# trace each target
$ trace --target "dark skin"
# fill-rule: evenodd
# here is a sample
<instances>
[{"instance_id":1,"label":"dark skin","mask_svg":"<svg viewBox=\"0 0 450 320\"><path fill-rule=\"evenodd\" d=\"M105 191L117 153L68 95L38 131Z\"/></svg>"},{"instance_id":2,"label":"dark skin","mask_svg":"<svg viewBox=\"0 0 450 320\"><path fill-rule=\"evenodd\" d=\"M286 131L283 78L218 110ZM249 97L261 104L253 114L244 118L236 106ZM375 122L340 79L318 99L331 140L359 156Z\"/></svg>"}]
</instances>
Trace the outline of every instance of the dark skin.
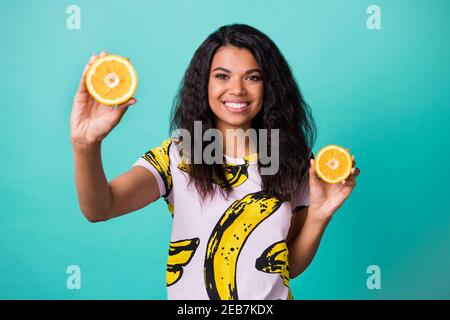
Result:
<instances>
[{"instance_id":1,"label":"dark skin","mask_svg":"<svg viewBox=\"0 0 450 320\"><path fill-rule=\"evenodd\" d=\"M249 50L232 46L226 46L218 49L212 60L211 69L208 85L208 98L210 107L216 117L216 128L220 130L224 139L224 149L224 153L233 157L243 157L249 154L249 145L239 144L237 137L237 133L232 136L227 137L226 132L227 129L231 131L238 129L246 130L251 128L253 118L258 114L262 106L264 88L259 65ZM225 103L230 102L248 102L248 105L243 111L238 113L226 108Z\"/></svg>"}]
</instances>

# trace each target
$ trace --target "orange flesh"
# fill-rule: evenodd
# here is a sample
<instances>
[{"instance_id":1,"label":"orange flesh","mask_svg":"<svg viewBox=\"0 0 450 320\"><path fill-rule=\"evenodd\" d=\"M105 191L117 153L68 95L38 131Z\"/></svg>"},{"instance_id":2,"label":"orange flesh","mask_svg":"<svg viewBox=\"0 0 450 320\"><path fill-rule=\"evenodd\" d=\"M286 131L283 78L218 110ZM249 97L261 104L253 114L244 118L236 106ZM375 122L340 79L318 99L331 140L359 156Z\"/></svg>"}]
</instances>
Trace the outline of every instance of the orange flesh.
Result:
<instances>
[{"instance_id":1,"label":"orange flesh","mask_svg":"<svg viewBox=\"0 0 450 320\"><path fill-rule=\"evenodd\" d=\"M123 64L117 61L106 61L98 65L96 69L94 74L92 75L91 82L95 91L104 99L113 100L117 99L125 95L129 90L131 86L131 77L127 67ZM111 89L105 82L105 78L109 73L114 73L119 77L119 82L117 86Z\"/></svg>"},{"instance_id":2,"label":"orange flesh","mask_svg":"<svg viewBox=\"0 0 450 320\"><path fill-rule=\"evenodd\" d=\"M320 159L319 166L321 173L325 176L331 180L335 180L341 177L346 173L348 166L348 161L346 155L342 152L338 150L334 149L330 149L323 153ZM335 158L339 163L338 167L332 170L333 164L330 168L329 162L332 165Z\"/></svg>"}]
</instances>

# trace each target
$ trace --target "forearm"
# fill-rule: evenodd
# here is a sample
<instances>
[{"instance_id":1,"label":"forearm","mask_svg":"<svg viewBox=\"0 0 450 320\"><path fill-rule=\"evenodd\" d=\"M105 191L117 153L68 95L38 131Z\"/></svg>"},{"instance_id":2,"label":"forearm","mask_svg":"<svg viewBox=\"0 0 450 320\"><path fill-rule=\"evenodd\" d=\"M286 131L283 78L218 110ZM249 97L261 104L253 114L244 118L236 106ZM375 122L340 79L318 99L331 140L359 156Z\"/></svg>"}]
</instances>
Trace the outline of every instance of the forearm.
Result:
<instances>
[{"instance_id":1,"label":"forearm","mask_svg":"<svg viewBox=\"0 0 450 320\"><path fill-rule=\"evenodd\" d=\"M316 253L325 230L330 220L324 221L312 218L317 215L313 212L312 213L313 208L309 208L306 220L300 233L288 243L289 255L289 260L290 278L295 278L307 268L313 259Z\"/></svg>"},{"instance_id":2,"label":"forearm","mask_svg":"<svg viewBox=\"0 0 450 320\"><path fill-rule=\"evenodd\" d=\"M107 179L104 172L101 159L101 142L85 144L81 143L72 143L74 155L75 167L75 177L80 209L89 221L93 222L106 220L111 206L111 194Z\"/></svg>"}]
</instances>

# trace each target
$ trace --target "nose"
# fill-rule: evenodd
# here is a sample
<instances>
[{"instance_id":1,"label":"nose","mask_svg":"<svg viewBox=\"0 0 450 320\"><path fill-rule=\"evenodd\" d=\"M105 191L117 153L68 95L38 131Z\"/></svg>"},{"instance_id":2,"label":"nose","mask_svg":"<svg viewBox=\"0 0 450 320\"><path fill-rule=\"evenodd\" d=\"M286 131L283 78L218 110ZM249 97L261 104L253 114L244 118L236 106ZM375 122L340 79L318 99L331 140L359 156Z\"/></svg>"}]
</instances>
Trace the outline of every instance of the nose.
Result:
<instances>
[{"instance_id":1,"label":"nose","mask_svg":"<svg viewBox=\"0 0 450 320\"><path fill-rule=\"evenodd\" d=\"M232 82L229 90L231 95L240 96L244 95L247 93L245 87L240 79L236 79L234 82Z\"/></svg>"}]
</instances>

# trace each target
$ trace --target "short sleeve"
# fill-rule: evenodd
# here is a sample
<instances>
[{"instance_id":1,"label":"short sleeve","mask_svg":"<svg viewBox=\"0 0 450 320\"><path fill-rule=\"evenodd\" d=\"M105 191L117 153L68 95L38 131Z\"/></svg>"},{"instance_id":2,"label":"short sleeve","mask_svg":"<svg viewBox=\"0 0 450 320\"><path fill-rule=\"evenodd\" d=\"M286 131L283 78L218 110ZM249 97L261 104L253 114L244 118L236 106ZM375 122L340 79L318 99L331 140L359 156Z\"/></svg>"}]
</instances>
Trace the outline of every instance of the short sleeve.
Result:
<instances>
[{"instance_id":1,"label":"short sleeve","mask_svg":"<svg viewBox=\"0 0 450 320\"><path fill-rule=\"evenodd\" d=\"M169 155L170 149L173 139L169 138L162 142L160 146L155 147L148 151L139 158L132 166L140 166L144 167L153 173L157 181L158 186L160 193L160 197L162 196L167 197L170 193L172 189L172 177L170 169L170 157Z\"/></svg>"},{"instance_id":2,"label":"short sleeve","mask_svg":"<svg viewBox=\"0 0 450 320\"><path fill-rule=\"evenodd\" d=\"M306 207L309 207L310 201L310 197L309 190L310 192L309 185L309 179L308 181L294 193L291 199L291 204L292 212L298 211Z\"/></svg>"},{"instance_id":3,"label":"short sleeve","mask_svg":"<svg viewBox=\"0 0 450 320\"><path fill-rule=\"evenodd\" d=\"M309 176L308 176L303 185L298 188L293 194L291 198L291 204L292 212L300 211L301 210L306 207L309 207L310 203L310 195L309 180ZM311 153L310 159L314 159L314 155L315 154Z\"/></svg>"}]
</instances>

